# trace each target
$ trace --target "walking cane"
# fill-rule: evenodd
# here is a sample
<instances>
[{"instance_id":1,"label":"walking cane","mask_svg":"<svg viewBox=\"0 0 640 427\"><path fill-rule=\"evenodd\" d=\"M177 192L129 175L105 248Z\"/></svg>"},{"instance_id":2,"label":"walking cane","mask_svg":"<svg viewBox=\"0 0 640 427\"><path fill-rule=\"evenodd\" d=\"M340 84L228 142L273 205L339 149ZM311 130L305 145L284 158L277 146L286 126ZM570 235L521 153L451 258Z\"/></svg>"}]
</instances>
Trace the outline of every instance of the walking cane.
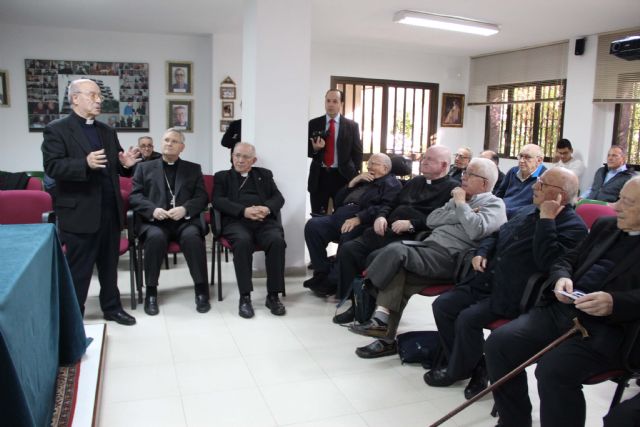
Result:
<instances>
[{"instance_id":1,"label":"walking cane","mask_svg":"<svg viewBox=\"0 0 640 427\"><path fill-rule=\"evenodd\" d=\"M484 396L500 386L521 372L527 367L535 362L547 352L557 346L577 332L581 334L582 338L585 339L589 337L587 330L581 325L577 318L573 318L574 325L566 332L527 360L498 380L469 400L465 402L450 412L429 426L432 427L437 427L463 410Z\"/></svg>"}]
</instances>

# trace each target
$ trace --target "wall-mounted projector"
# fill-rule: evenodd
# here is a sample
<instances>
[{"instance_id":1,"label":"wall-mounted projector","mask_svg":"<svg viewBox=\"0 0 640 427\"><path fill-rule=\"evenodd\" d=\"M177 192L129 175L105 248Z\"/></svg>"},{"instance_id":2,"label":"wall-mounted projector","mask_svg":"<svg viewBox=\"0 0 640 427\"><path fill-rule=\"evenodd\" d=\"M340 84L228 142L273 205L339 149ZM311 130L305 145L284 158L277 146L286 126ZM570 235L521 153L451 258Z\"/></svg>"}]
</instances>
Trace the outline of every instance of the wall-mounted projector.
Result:
<instances>
[{"instance_id":1,"label":"wall-mounted projector","mask_svg":"<svg viewBox=\"0 0 640 427\"><path fill-rule=\"evenodd\" d=\"M614 55L619 58L627 60L636 60L640 59L640 36L632 36L622 39L613 41L610 45L610 54Z\"/></svg>"}]
</instances>

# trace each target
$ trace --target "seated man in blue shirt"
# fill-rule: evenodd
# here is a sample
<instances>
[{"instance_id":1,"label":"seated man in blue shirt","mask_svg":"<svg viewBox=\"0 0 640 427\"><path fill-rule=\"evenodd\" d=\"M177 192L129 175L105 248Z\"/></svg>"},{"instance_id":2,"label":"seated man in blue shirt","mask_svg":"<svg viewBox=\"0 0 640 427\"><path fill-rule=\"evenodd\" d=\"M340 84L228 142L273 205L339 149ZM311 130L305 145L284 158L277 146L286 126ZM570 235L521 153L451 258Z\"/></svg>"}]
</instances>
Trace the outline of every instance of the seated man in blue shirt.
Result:
<instances>
[{"instance_id":1,"label":"seated man in blue shirt","mask_svg":"<svg viewBox=\"0 0 640 427\"><path fill-rule=\"evenodd\" d=\"M603 166L596 171L593 182L590 188L584 192L580 197L584 198L604 201L612 203L618 200L620 191L623 186L629 179L635 175L635 170L627 168L626 161L626 154L620 145L612 145L608 152L607 161Z\"/></svg>"},{"instance_id":2,"label":"seated man in blue shirt","mask_svg":"<svg viewBox=\"0 0 640 427\"><path fill-rule=\"evenodd\" d=\"M511 218L521 207L531 204L533 193L532 186L547 168L542 164L544 157L543 152L539 146L535 144L528 144L523 146L518 156L518 165L510 169L505 176L499 189L495 191L495 195L503 199L506 206L507 218Z\"/></svg>"}]
</instances>

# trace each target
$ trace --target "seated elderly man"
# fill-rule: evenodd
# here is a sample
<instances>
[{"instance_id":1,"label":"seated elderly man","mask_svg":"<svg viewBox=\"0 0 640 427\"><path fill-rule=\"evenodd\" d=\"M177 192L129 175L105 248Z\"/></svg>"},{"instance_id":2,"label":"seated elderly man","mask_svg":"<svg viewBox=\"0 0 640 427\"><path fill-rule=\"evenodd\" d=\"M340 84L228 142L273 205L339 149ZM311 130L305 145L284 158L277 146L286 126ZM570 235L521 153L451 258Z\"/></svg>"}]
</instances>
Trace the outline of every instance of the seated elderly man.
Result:
<instances>
[{"instance_id":1,"label":"seated elderly man","mask_svg":"<svg viewBox=\"0 0 640 427\"><path fill-rule=\"evenodd\" d=\"M163 156L159 153L154 151L153 139L149 136L143 136L138 138L138 149L141 154L141 158L140 156L142 162L157 159Z\"/></svg>"},{"instance_id":2,"label":"seated elderly man","mask_svg":"<svg viewBox=\"0 0 640 427\"><path fill-rule=\"evenodd\" d=\"M620 191L624 184L635 175L635 170L627 168L626 161L626 154L621 146L613 145L608 152L606 164L596 171L593 182L590 188L584 192L580 197L584 198L604 201L607 202L614 202L618 199Z\"/></svg>"},{"instance_id":3,"label":"seated elderly man","mask_svg":"<svg viewBox=\"0 0 640 427\"><path fill-rule=\"evenodd\" d=\"M461 178L462 174L467 167L473 155L472 150L468 147L462 147L457 150L454 159L454 164L451 165L448 175L453 179L459 184L461 182Z\"/></svg>"},{"instance_id":4,"label":"seated elderly man","mask_svg":"<svg viewBox=\"0 0 640 427\"><path fill-rule=\"evenodd\" d=\"M640 182L640 177L634 177L622 187L619 201L613 204L617 217L603 217L595 222L587 238L578 246L557 260L550 269L550 282L555 283L554 294L525 314L497 329L490 335L485 345L485 352L489 376L493 383L573 326L573 318L577 317L589 333L589 339L584 340L579 335L574 335L546 353L538 361L535 373L540 401L540 423L544 426L584 426L587 406L582 391L582 381L591 375L622 366L621 344L637 316L640 300ZM522 372L492 392L500 418L500 425L507 427L526 427L532 425L531 404L529 399L526 373ZM581 290L586 295L570 298L564 295Z\"/></svg>"},{"instance_id":5,"label":"seated elderly man","mask_svg":"<svg viewBox=\"0 0 640 427\"><path fill-rule=\"evenodd\" d=\"M392 203L382 206L372 227L366 229L361 236L340 246L336 259L338 280L337 289L337 297L345 302L333 319L334 323L348 323L354 320L354 310L351 300L347 299L350 295L354 278L361 274L366 265L365 261L370 253L394 241L405 239L413 240L417 233L427 229L426 218L433 210L442 206L450 198L451 192L457 183L447 175L451 154L447 147L436 145L428 148L421 160L420 165L421 176L415 177L407 182ZM335 286L327 290L327 295L336 290Z\"/></svg>"},{"instance_id":6,"label":"seated elderly man","mask_svg":"<svg viewBox=\"0 0 640 427\"><path fill-rule=\"evenodd\" d=\"M284 291L285 244L283 228L278 218L278 214L284 204L284 199L274 182L271 170L253 166L257 160L254 145L241 141L234 146L232 154L233 167L226 171L217 172L214 177L215 183L213 198L213 206L222 212L222 233L232 243L233 261L240 295L239 308L239 315L244 318L253 318L254 312L250 294L253 290L252 277L252 268L253 252L257 245L265 251L265 258L267 278L267 295L265 305L275 315L284 315L286 310L279 298L279 293Z\"/></svg>"},{"instance_id":7,"label":"seated elderly man","mask_svg":"<svg viewBox=\"0 0 640 427\"><path fill-rule=\"evenodd\" d=\"M572 207L577 195L579 185L577 176L568 169L555 168L545 172L533 186L533 205L524 207L495 233L483 239L476 251L471 263L477 273L470 281L458 285L451 291L440 295L431 306L442 342L448 355L448 365L444 368L429 370L423 378L429 386L444 387L471 376L471 380L465 390L465 396L468 400L486 388L488 380L483 355L484 334L483 327L500 318L515 318L520 314L519 305L529 277L535 273L547 273L551 264L568 250L573 248L587 236L587 229Z\"/></svg>"},{"instance_id":8,"label":"seated elderly man","mask_svg":"<svg viewBox=\"0 0 640 427\"><path fill-rule=\"evenodd\" d=\"M495 193L495 195L503 199L507 210L507 217L510 218L522 207L531 204L533 190L532 187L538 177L547 169L542 163L544 158L541 148L537 145L533 144L528 144L523 146L518 155L518 165L510 169L505 176L501 185Z\"/></svg>"},{"instance_id":9,"label":"seated elderly man","mask_svg":"<svg viewBox=\"0 0 640 427\"><path fill-rule=\"evenodd\" d=\"M195 286L196 298L196 310L202 314L210 310L208 280L204 237L206 233L204 224L200 221L199 216L206 208L208 201L200 165L180 159L180 154L184 149L184 136L181 131L171 128L163 134L162 151L162 158L141 163L136 166L130 202L131 207L142 219L138 228L144 247L144 265L147 290L145 298L144 310L149 316L158 314L157 288L161 265L166 256L169 240L177 240L185 256Z\"/></svg>"},{"instance_id":10,"label":"seated elderly man","mask_svg":"<svg viewBox=\"0 0 640 427\"><path fill-rule=\"evenodd\" d=\"M391 172L391 159L386 154L378 153L372 155L368 161L367 171L360 174L353 178L348 184L337 196L338 206L331 215L316 217L311 218L306 224L304 233L307 246L314 269L314 274L312 278L305 281L304 286L313 290L317 287L324 294L329 286L328 279L333 268L333 264L328 260L326 248L329 242L337 241L341 244L359 236L365 228L371 225L378 214L382 206L392 203L401 188L399 180Z\"/></svg>"},{"instance_id":11,"label":"seated elderly man","mask_svg":"<svg viewBox=\"0 0 640 427\"><path fill-rule=\"evenodd\" d=\"M462 177L461 186L451 190L452 198L443 206L433 211L427 219L427 226L433 231L419 246L406 241L392 243L379 251L367 269L365 283L377 296L376 300L377 306L370 320L362 324L354 324L349 328L352 332L368 336L382 338L367 346L357 349L356 353L359 357L370 358L392 354L397 351L394 338L398 322L409 297L423 289L426 284L408 283L407 278L408 273L424 277L428 280L452 280L458 256L466 250L476 247L481 239L498 230L507 220L503 201L490 192L497 177L497 171L492 161L482 158L475 158L469 164Z\"/></svg>"}]
</instances>

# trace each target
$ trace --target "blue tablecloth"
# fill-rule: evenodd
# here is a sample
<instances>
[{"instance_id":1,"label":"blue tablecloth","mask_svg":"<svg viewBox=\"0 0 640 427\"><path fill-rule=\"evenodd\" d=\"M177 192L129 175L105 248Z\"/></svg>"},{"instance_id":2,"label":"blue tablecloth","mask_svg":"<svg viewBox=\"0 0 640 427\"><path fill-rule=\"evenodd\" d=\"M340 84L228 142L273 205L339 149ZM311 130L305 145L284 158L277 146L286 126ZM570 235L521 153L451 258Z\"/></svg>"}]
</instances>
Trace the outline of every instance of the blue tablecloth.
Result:
<instances>
[{"instance_id":1,"label":"blue tablecloth","mask_svg":"<svg viewBox=\"0 0 640 427\"><path fill-rule=\"evenodd\" d=\"M50 426L53 411L57 370L59 365L72 364L80 359L86 349L86 336L71 277L54 228L53 224L31 224L27 225L0 225L0 424L10 426Z\"/></svg>"}]
</instances>

